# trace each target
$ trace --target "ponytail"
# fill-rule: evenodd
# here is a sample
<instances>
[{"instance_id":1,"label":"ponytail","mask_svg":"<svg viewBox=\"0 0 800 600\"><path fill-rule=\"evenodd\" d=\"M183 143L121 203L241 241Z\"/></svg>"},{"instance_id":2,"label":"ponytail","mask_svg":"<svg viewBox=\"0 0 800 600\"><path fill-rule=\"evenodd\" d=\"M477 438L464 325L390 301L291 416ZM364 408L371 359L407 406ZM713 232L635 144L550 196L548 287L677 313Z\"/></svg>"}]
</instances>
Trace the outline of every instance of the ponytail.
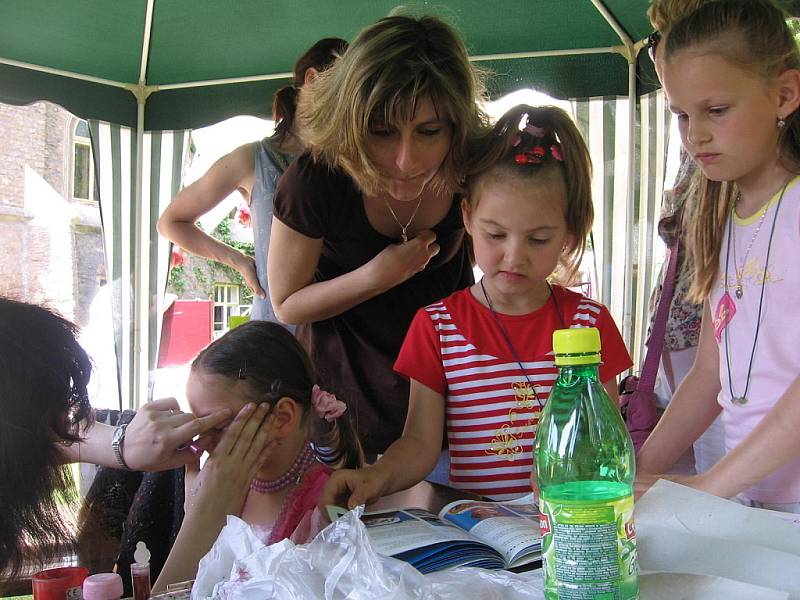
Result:
<instances>
[{"instance_id":1,"label":"ponytail","mask_svg":"<svg viewBox=\"0 0 800 600\"><path fill-rule=\"evenodd\" d=\"M345 413L330 423L315 412L312 407L308 414L307 427L307 436L315 448L319 459L333 468L360 468L364 463L364 455L349 413Z\"/></svg>"},{"instance_id":2,"label":"ponytail","mask_svg":"<svg viewBox=\"0 0 800 600\"><path fill-rule=\"evenodd\" d=\"M340 38L323 38L308 49L296 62L293 69L293 78L292 85L286 86L278 90L273 97L272 108L272 118L276 123L275 130L270 139L275 145L279 147L288 141L294 133L295 123L295 116L300 89L305 84L307 70L312 69L321 72L329 68L341 54L345 52L348 46L348 42Z\"/></svg>"},{"instance_id":3,"label":"ponytail","mask_svg":"<svg viewBox=\"0 0 800 600\"><path fill-rule=\"evenodd\" d=\"M298 90L293 86L285 86L276 92L273 99L272 110L272 119L276 123L274 132L270 139L278 146L282 145L291 136L294 126L296 107L298 96Z\"/></svg>"}]
</instances>

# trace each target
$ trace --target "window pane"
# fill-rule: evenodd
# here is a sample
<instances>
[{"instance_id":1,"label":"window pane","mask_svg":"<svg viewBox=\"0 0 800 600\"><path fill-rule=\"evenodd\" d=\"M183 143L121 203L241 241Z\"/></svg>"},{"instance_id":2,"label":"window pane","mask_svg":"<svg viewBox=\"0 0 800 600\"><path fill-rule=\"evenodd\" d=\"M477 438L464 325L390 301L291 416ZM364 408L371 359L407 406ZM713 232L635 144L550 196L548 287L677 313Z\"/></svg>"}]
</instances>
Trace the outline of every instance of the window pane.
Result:
<instances>
[{"instance_id":1,"label":"window pane","mask_svg":"<svg viewBox=\"0 0 800 600\"><path fill-rule=\"evenodd\" d=\"M75 144L73 184L73 197L89 200L90 178L89 166L90 156L90 151L89 147L83 144Z\"/></svg>"},{"instance_id":2,"label":"window pane","mask_svg":"<svg viewBox=\"0 0 800 600\"><path fill-rule=\"evenodd\" d=\"M75 136L87 138L90 138L88 124L85 120L81 120L76 124L75 131Z\"/></svg>"}]
</instances>

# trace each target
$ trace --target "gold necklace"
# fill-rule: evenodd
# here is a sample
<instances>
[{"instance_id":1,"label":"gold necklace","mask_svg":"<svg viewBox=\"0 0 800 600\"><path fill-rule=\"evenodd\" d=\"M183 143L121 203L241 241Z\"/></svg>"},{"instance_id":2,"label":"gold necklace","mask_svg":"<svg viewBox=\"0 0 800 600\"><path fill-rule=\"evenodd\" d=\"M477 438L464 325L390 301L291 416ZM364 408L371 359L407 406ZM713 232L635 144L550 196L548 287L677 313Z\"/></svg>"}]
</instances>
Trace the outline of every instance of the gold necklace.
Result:
<instances>
[{"instance_id":1,"label":"gold necklace","mask_svg":"<svg viewBox=\"0 0 800 600\"><path fill-rule=\"evenodd\" d=\"M737 284L735 290L735 297L740 300L743 296L743 286L744 272L750 252L763 224L770 202L767 201L761 211L761 215L747 247L741 267L738 266L738 261L736 256L735 227L731 225L731 234L733 249L733 259L735 271L735 276ZM736 206L741 200L741 194L739 191L736 201L731 209L731 214L732 218Z\"/></svg>"},{"instance_id":2,"label":"gold necklace","mask_svg":"<svg viewBox=\"0 0 800 600\"><path fill-rule=\"evenodd\" d=\"M394 221L401 229L401 239L404 244L408 242L407 230L413 221L421 205L421 203L424 195L420 194L420 197L416 206L411 216L404 226L400 221L389 203L388 199L384 196L384 201Z\"/></svg>"}]
</instances>

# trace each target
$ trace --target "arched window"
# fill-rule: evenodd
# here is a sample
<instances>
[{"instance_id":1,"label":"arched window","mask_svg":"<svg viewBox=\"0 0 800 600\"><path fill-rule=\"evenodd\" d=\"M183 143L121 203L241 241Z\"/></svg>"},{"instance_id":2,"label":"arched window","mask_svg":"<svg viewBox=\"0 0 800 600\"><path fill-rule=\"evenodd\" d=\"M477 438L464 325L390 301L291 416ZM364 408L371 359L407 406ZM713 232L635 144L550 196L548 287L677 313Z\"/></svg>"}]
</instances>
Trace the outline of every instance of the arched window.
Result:
<instances>
[{"instance_id":1,"label":"arched window","mask_svg":"<svg viewBox=\"0 0 800 600\"><path fill-rule=\"evenodd\" d=\"M77 120L73 132L72 140L73 152L72 158L73 160L71 181L72 197L79 200L98 200L98 195L95 184L93 155L92 154L88 123L83 120Z\"/></svg>"}]
</instances>

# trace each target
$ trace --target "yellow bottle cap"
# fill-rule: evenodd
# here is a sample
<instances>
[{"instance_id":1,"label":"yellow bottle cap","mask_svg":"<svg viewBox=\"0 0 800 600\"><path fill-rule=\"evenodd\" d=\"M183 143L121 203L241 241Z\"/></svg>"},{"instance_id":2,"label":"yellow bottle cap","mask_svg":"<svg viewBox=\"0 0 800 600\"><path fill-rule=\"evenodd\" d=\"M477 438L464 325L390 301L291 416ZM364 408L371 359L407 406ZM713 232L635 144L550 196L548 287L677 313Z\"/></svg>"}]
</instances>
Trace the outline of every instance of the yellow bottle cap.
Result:
<instances>
[{"instance_id":1,"label":"yellow bottle cap","mask_svg":"<svg viewBox=\"0 0 800 600\"><path fill-rule=\"evenodd\" d=\"M599 330L595 328L556 329L553 334L553 348L555 356L555 365L560 366L595 364L600 363L600 356L601 344Z\"/></svg>"}]
</instances>

